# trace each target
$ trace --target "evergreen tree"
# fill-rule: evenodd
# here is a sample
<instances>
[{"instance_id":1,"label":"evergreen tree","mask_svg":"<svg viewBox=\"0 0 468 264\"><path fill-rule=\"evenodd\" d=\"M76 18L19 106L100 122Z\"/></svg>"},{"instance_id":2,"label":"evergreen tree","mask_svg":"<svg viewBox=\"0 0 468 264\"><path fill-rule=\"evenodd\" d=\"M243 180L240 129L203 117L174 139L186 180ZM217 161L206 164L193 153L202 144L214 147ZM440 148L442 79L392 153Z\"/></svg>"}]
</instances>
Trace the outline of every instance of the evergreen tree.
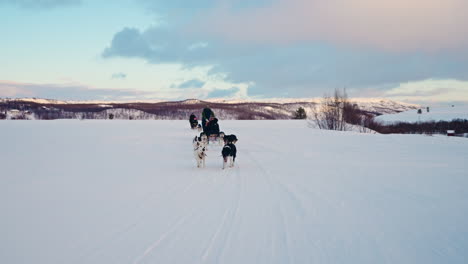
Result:
<instances>
[{"instance_id":1,"label":"evergreen tree","mask_svg":"<svg viewBox=\"0 0 468 264\"><path fill-rule=\"evenodd\" d=\"M296 119L306 119L307 117L306 113L304 108L300 107L299 106L298 110L296 110L294 117Z\"/></svg>"}]
</instances>

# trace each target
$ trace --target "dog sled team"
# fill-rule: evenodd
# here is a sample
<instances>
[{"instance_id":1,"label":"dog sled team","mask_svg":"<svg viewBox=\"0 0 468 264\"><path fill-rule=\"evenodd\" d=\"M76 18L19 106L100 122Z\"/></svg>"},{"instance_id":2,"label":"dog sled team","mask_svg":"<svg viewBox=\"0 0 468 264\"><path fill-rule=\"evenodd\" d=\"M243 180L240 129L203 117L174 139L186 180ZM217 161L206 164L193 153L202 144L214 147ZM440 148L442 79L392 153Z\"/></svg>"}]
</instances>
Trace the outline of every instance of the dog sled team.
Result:
<instances>
[{"instance_id":1,"label":"dog sled team","mask_svg":"<svg viewBox=\"0 0 468 264\"><path fill-rule=\"evenodd\" d=\"M193 139L194 155L197 162L197 167L201 168L205 167L205 158L206 160L209 142L219 142L220 145L223 144L221 155L223 159L223 169L230 167L234 167L234 164L237 152L236 146L237 138L235 135L227 135L223 132L220 131L218 121L211 109L207 107L202 110L202 124L200 125L196 116L192 113L189 119L190 125L193 130L197 129L200 133L201 130L200 136L197 136Z\"/></svg>"}]
</instances>

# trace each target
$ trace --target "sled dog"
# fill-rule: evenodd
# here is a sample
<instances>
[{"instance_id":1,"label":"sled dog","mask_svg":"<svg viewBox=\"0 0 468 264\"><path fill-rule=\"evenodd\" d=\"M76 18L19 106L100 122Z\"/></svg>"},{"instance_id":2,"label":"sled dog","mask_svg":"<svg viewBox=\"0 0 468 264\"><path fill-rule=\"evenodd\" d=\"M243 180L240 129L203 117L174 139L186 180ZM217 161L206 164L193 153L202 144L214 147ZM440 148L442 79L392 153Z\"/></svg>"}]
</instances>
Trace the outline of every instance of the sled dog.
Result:
<instances>
[{"instance_id":1,"label":"sled dog","mask_svg":"<svg viewBox=\"0 0 468 264\"><path fill-rule=\"evenodd\" d=\"M237 135L230 134L232 135L225 135L223 136L224 144L230 144L228 143L236 144L236 143L238 140L236 136Z\"/></svg>"},{"instance_id":2,"label":"sled dog","mask_svg":"<svg viewBox=\"0 0 468 264\"><path fill-rule=\"evenodd\" d=\"M234 167L234 164L237 152L236 147L233 143L228 143L223 147L222 151L223 161L223 167L221 168L225 169L228 165L228 161L229 163L229 167Z\"/></svg>"},{"instance_id":3,"label":"sled dog","mask_svg":"<svg viewBox=\"0 0 468 264\"><path fill-rule=\"evenodd\" d=\"M208 145L208 136L205 134L207 133L201 132L200 135L201 142L203 143L205 147Z\"/></svg>"},{"instance_id":4,"label":"sled dog","mask_svg":"<svg viewBox=\"0 0 468 264\"><path fill-rule=\"evenodd\" d=\"M225 133L221 131L219 134L219 140L218 138L219 142L219 145L223 145L224 141L224 139Z\"/></svg>"},{"instance_id":5,"label":"sled dog","mask_svg":"<svg viewBox=\"0 0 468 264\"><path fill-rule=\"evenodd\" d=\"M194 141L194 155L197 162L197 167L200 168L204 168L205 166L205 157L207 156L206 153L206 149L202 142L198 141Z\"/></svg>"}]
</instances>

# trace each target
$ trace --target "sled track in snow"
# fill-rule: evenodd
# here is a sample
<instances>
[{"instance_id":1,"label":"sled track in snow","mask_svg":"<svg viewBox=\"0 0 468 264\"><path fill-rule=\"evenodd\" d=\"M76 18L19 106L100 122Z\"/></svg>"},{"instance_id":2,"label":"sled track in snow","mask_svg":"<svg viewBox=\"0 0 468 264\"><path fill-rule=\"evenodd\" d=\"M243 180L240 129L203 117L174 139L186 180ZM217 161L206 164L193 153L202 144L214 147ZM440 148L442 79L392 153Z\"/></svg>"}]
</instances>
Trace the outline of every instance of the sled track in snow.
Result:
<instances>
[{"instance_id":1,"label":"sled track in snow","mask_svg":"<svg viewBox=\"0 0 468 264\"><path fill-rule=\"evenodd\" d=\"M285 248L285 253L286 263L295 263L294 256L291 252L292 242L290 231L290 223L286 213L285 212L284 200L279 198L287 198L288 200L296 210L293 212L295 213L299 212L303 220L305 214L305 210L301 204L300 200L294 192L289 189L286 185L280 182L281 181L270 174L254 156L248 151L242 152L247 156L259 173L257 174L263 177L269 189L271 195L275 200L273 209L274 216L281 231L276 239L272 237L271 245L275 248ZM271 251L271 258L276 259L276 252Z\"/></svg>"},{"instance_id":2,"label":"sled track in snow","mask_svg":"<svg viewBox=\"0 0 468 264\"><path fill-rule=\"evenodd\" d=\"M227 186L236 186L232 189L233 194L231 198L230 206L226 208L220 221L205 248L201 253L200 257L202 262L212 261L217 262L221 255L225 245L228 243L230 235L233 231L236 219L239 211L242 188L241 183L241 178L236 168L223 171L221 175L218 174L202 178L199 177L195 182L202 183L207 183L211 185L211 190L204 199L210 200L213 196L212 192L222 190ZM151 255L156 256L157 249L164 244L166 240L175 239L180 239L180 234L184 226L191 224L190 220L194 221L203 216L204 208L206 201L201 204L196 204L190 212L179 218L175 224L169 227L167 231L160 235L158 239L148 246L141 255L137 256L132 263L135 264L141 263Z\"/></svg>"},{"instance_id":3,"label":"sled track in snow","mask_svg":"<svg viewBox=\"0 0 468 264\"><path fill-rule=\"evenodd\" d=\"M240 201L242 193L242 178L239 172L239 168L234 168L235 172L233 177L231 169L222 176L227 176L233 178L236 182L236 187L235 196L232 202L230 207L226 209L224 213L223 218L215 233L212 237L208 246L205 250L202 257L202 262L206 262L210 257L214 258L214 263L219 263L219 258L221 257L226 246L229 242L236 221L238 217L238 213L240 208ZM220 248L219 252L212 252L217 242L220 244L219 248Z\"/></svg>"},{"instance_id":4,"label":"sled track in snow","mask_svg":"<svg viewBox=\"0 0 468 264\"><path fill-rule=\"evenodd\" d=\"M144 251L142 255L138 256L132 263L134 264L138 264L139 263L146 257L150 254L165 240L181 226L186 222L188 218L194 214L195 210L192 210L191 213L180 218L173 226L169 228L169 230L162 234L157 241L156 241L152 244Z\"/></svg>"},{"instance_id":5,"label":"sled track in snow","mask_svg":"<svg viewBox=\"0 0 468 264\"><path fill-rule=\"evenodd\" d=\"M96 254L102 250L108 247L113 243L123 238L127 234L137 227L146 219L151 216L155 214L155 212L151 210L148 210L132 223L114 232L105 239L97 246L91 249L86 253L81 255L77 258L76 263L82 263L83 260ZM165 196L165 199L161 199L154 201L152 198L156 192L149 192L143 197L142 202L138 204L136 211L139 211L146 207L154 207L169 201L175 197L170 195ZM184 189L178 193L182 194L185 193L192 189L195 184L199 180L194 177L192 181L186 185ZM180 189L179 183L171 184L166 193L171 194L175 194L177 195L176 191Z\"/></svg>"}]
</instances>

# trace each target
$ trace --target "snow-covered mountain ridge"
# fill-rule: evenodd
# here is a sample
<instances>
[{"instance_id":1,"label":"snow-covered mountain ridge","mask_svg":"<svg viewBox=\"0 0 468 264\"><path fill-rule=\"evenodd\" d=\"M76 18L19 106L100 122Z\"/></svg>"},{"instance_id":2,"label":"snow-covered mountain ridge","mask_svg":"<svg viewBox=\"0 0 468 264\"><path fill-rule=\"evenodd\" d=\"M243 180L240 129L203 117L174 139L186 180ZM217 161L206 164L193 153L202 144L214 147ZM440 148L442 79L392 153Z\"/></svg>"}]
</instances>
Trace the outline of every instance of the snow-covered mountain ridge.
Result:
<instances>
[{"instance_id":1,"label":"snow-covered mountain ridge","mask_svg":"<svg viewBox=\"0 0 468 264\"><path fill-rule=\"evenodd\" d=\"M131 101L127 102L109 101L66 101L32 98L10 99L0 99L0 112L6 116L19 116L14 119L73 119L77 118L94 119L105 119L110 117L109 109L123 109L117 113L125 112L125 115L113 114L112 118L119 119L187 119L191 113L199 114L204 107L211 107L215 112L218 118L225 119L291 119L298 108L303 107L309 115L321 100L320 98L301 98L297 99L289 98L226 100L227 99L211 99L207 100L191 99L180 101ZM386 99L366 98L350 98L349 101L358 105L360 109L373 115L390 114L418 108L418 105L399 102ZM31 118L20 118L26 114L31 114ZM20 110L13 115L8 112ZM141 110L148 114L140 114Z\"/></svg>"},{"instance_id":2,"label":"snow-covered mountain ridge","mask_svg":"<svg viewBox=\"0 0 468 264\"><path fill-rule=\"evenodd\" d=\"M136 100L122 101L100 100L89 100L85 101L75 100L60 100L40 98L0 98L0 102L18 101L23 102L28 102L42 104L124 104L147 103L176 102L180 102L186 104L195 104L204 102L232 104L249 103L275 103L280 104L303 103L318 103L323 98L316 97L314 98L278 98L256 99L228 99L218 98L201 100L192 98L178 101L162 100ZM384 105L394 104L412 107L420 107L416 104L406 103L383 98L349 98L349 101L364 105Z\"/></svg>"}]
</instances>

